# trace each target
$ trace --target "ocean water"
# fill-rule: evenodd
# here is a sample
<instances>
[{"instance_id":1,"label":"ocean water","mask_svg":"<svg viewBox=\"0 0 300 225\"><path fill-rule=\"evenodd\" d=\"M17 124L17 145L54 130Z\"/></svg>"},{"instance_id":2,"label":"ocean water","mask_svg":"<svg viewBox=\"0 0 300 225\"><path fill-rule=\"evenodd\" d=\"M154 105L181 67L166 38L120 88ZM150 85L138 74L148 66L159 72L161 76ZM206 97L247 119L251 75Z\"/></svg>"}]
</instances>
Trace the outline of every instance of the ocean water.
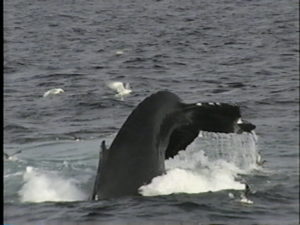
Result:
<instances>
[{"instance_id":1,"label":"ocean water","mask_svg":"<svg viewBox=\"0 0 300 225\"><path fill-rule=\"evenodd\" d=\"M4 224L204 224L299 224L299 2L295 0L257 0L193 1L160 0L152 1L115 0L85 1L80 0L47 1L4 0L4 151L11 156L4 160ZM154 92L166 89L175 93L185 102L223 102L239 104L243 117L256 125L256 135L228 135L203 132L185 151L166 161L167 174L154 178L151 183L140 188L140 196L101 201L88 201L96 173L101 140L106 140L109 144L124 121L139 102ZM121 96L108 87L111 82L130 83L131 93ZM245 197L245 184L249 185L250 191Z\"/></svg>"}]
</instances>

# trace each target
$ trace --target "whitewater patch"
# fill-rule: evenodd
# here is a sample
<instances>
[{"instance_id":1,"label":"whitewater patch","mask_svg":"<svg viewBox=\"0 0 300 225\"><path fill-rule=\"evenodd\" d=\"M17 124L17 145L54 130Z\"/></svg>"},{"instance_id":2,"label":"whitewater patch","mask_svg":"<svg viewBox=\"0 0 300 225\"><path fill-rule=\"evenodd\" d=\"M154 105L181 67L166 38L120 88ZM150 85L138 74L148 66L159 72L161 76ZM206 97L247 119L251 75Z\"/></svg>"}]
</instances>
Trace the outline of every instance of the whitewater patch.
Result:
<instances>
[{"instance_id":1,"label":"whitewater patch","mask_svg":"<svg viewBox=\"0 0 300 225\"><path fill-rule=\"evenodd\" d=\"M24 183L21 189L18 193L22 202L34 202L57 201L78 201L88 199L85 193L81 191L76 180L71 178L65 178L53 172L44 171L39 169L28 166L25 171L23 175L23 179Z\"/></svg>"},{"instance_id":2,"label":"whitewater patch","mask_svg":"<svg viewBox=\"0 0 300 225\"><path fill-rule=\"evenodd\" d=\"M186 193L190 194L197 193L201 193L211 191L213 192L228 189L243 190L245 187L245 185L239 182L235 181L233 174L220 171L215 171L211 170L204 173L197 172L180 169L175 169L168 171L166 175L154 178L150 184L141 187L140 190L142 195L145 196L166 195L176 193Z\"/></svg>"},{"instance_id":3,"label":"whitewater patch","mask_svg":"<svg viewBox=\"0 0 300 225\"><path fill-rule=\"evenodd\" d=\"M258 138L252 134L239 135L210 133L206 132L200 134L190 146L184 151L181 151L173 158L166 160L165 164L167 172L163 175L154 178L150 184L144 185L139 188L139 192L144 196L148 196L165 195L177 193L200 193L212 191L213 192L223 190L245 190L245 184L238 178L240 174L246 174L257 168L257 161L258 155L255 144Z\"/></svg>"}]
</instances>

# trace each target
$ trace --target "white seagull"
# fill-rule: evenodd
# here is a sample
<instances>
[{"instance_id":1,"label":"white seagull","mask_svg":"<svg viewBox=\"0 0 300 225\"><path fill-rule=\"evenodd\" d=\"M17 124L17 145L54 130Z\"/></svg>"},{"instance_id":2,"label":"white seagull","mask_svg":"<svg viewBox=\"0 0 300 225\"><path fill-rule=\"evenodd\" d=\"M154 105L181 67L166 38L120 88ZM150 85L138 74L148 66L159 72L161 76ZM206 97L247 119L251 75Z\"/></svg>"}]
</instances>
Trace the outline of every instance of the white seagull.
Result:
<instances>
[{"instance_id":1,"label":"white seagull","mask_svg":"<svg viewBox=\"0 0 300 225\"><path fill-rule=\"evenodd\" d=\"M64 93L64 90L60 88L53 88L55 89L51 89L44 93L43 96L44 97L46 97L50 95L56 95L62 93Z\"/></svg>"},{"instance_id":2,"label":"white seagull","mask_svg":"<svg viewBox=\"0 0 300 225\"><path fill-rule=\"evenodd\" d=\"M123 97L128 95L133 91L130 88L130 87L129 83L126 83L125 85L121 82L119 82L115 81L117 82L112 82L108 83L108 87L113 90L117 92L116 97L121 97L122 100L123 98Z\"/></svg>"}]
</instances>

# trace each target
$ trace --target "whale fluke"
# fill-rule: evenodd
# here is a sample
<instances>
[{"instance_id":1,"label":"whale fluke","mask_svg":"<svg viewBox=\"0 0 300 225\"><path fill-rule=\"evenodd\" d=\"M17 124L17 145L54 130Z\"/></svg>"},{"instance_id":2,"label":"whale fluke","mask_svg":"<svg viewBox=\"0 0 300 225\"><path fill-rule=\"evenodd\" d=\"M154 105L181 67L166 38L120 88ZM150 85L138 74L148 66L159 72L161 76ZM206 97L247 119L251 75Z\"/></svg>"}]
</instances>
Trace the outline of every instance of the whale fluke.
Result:
<instances>
[{"instance_id":1,"label":"whale fluke","mask_svg":"<svg viewBox=\"0 0 300 225\"><path fill-rule=\"evenodd\" d=\"M99 163L94 187L91 198L94 200L119 197L138 194L138 188L150 182L155 177L165 173L165 159L175 156L180 150L184 150L199 134L200 131L228 133L234 133L251 132L256 126L241 119L241 114L238 106L224 103L197 103L189 104L183 103L177 95L167 91L160 91L146 98L134 109L120 129L108 150L103 140L102 142Z\"/></svg>"}]
</instances>

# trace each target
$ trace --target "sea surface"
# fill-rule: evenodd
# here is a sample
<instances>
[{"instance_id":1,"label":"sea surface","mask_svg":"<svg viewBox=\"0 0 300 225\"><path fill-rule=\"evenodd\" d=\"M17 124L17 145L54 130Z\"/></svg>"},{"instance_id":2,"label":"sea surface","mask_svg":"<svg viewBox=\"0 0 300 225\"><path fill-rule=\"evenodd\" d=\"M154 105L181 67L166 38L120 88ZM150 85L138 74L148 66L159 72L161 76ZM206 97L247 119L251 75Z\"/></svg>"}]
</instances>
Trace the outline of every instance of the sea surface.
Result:
<instances>
[{"instance_id":1,"label":"sea surface","mask_svg":"<svg viewBox=\"0 0 300 225\"><path fill-rule=\"evenodd\" d=\"M148 1L132 0L51 0L4 0L4 152L10 156L3 159L4 169L4 224L20 225L65 224L264 224L299 224L299 2L295 0L188 0L152 0ZM202 133L186 150L166 161L167 173L154 179L151 183L140 188L140 196L100 201L89 201L98 163L100 144L103 139L109 144L133 109L146 97L160 90L168 90L175 93L185 102L225 102L239 105L244 119L256 125L255 134L228 135L213 133ZM131 93L122 97L108 87L111 82L130 83ZM59 88L63 90L47 95L47 91ZM251 191L244 191L247 183Z\"/></svg>"}]
</instances>

